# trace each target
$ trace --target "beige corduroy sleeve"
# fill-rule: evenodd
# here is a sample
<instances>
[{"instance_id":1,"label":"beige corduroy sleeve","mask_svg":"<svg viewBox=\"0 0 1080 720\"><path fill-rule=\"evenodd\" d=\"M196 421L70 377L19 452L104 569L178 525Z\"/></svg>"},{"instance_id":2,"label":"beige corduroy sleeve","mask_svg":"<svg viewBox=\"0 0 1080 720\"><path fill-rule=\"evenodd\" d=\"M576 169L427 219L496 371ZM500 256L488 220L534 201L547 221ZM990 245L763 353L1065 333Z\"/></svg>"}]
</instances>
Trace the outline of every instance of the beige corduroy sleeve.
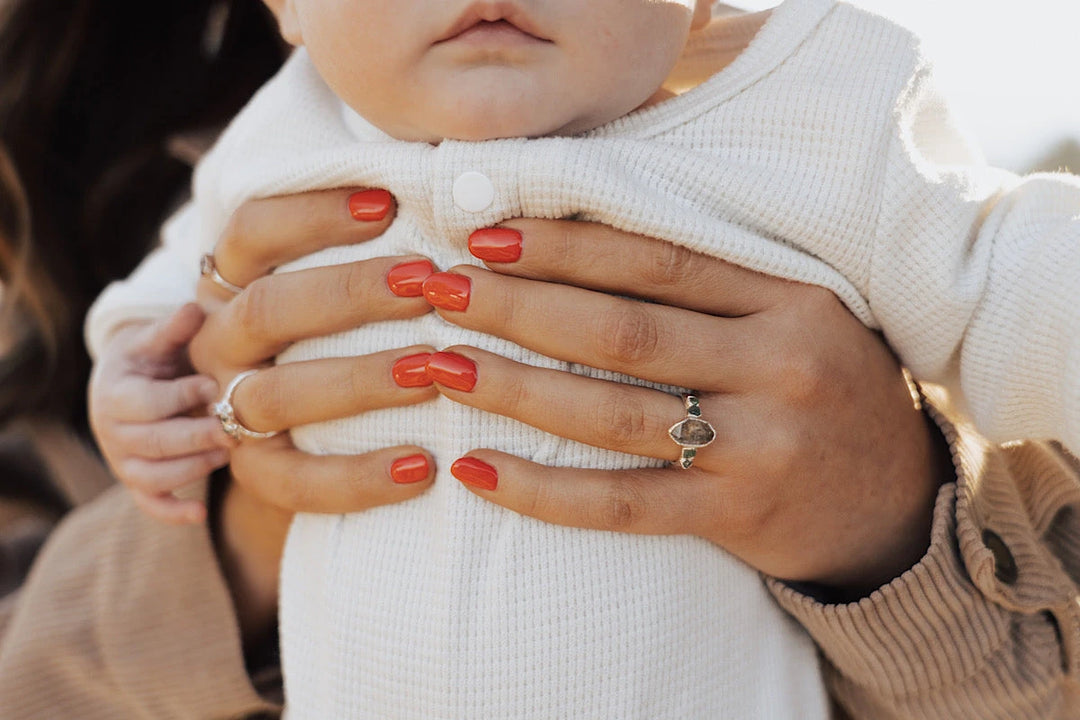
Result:
<instances>
[{"instance_id":1,"label":"beige corduroy sleeve","mask_svg":"<svg viewBox=\"0 0 1080 720\"><path fill-rule=\"evenodd\" d=\"M110 718L235 718L278 712L257 695L245 670L240 635L228 589L220 572L209 534L204 526L169 527L142 515L122 488L116 488L69 515L48 542L22 590L0 642L0 718L75 717L86 720Z\"/></svg>"},{"instance_id":2,"label":"beige corduroy sleeve","mask_svg":"<svg viewBox=\"0 0 1080 720\"><path fill-rule=\"evenodd\" d=\"M967 431L940 421L954 453L958 481L943 486L937 499L930 549L913 569L861 601L845 605L826 605L779 582L769 581L776 599L810 632L826 659L830 690L853 718L894 719L1006 720L1080 718L1080 469L1074 459L1055 445L1031 442L998 448Z\"/></svg>"}]
</instances>

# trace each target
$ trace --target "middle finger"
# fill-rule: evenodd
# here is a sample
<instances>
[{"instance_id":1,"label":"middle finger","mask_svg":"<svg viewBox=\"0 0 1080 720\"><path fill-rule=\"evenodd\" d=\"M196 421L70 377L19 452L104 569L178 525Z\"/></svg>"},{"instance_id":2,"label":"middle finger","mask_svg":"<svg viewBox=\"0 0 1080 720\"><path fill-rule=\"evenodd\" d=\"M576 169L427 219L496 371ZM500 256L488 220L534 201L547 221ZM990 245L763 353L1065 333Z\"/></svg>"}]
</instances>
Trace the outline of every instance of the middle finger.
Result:
<instances>
[{"instance_id":1,"label":"middle finger","mask_svg":"<svg viewBox=\"0 0 1080 720\"><path fill-rule=\"evenodd\" d=\"M391 269L417 258L385 257L351 263L278 274L256 280L231 302L209 316L192 344L192 360L201 372L213 371L208 359L213 358L215 365L233 368L254 367L264 363L298 340L331 334L372 322L421 316L431 309L422 297L400 297L389 290L386 278Z\"/></svg>"},{"instance_id":2,"label":"middle finger","mask_svg":"<svg viewBox=\"0 0 1080 720\"><path fill-rule=\"evenodd\" d=\"M279 431L302 425L346 417L377 409L417 404L437 395L424 370L424 364L433 349L425 345L355 357L332 358L283 364L263 369L242 381L235 389L232 401L238 420L255 432Z\"/></svg>"},{"instance_id":3,"label":"middle finger","mask_svg":"<svg viewBox=\"0 0 1080 720\"><path fill-rule=\"evenodd\" d=\"M761 338L773 336L760 332L767 316L753 315L740 318L724 318L668 306L622 298L575 287L499 275L473 266L458 266L453 273L435 273L424 282L425 295L443 318L460 326L507 339L549 357L631 375L648 381L706 391L727 391L745 387L758 380L768 352ZM445 303L442 285L464 290L465 302L457 296ZM701 386L702 378L710 378L710 386Z\"/></svg>"}]
</instances>

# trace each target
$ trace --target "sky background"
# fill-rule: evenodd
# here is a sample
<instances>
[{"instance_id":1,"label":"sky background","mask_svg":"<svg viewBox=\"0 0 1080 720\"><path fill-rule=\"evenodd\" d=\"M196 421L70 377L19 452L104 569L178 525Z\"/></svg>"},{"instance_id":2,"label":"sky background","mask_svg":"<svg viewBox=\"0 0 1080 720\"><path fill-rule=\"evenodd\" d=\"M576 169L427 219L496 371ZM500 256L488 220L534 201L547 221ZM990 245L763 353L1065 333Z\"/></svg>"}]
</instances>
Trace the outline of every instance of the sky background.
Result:
<instances>
[{"instance_id":1,"label":"sky background","mask_svg":"<svg viewBox=\"0 0 1080 720\"><path fill-rule=\"evenodd\" d=\"M975 135L991 163L1020 172L1068 137L1080 141L1080 0L1015 0L1012 11L1003 9L1009 4L993 0L847 0L853 4L888 17L916 31L924 40L926 51L936 64L940 84L963 124ZM729 0L729 4L754 11L775 6L779 0ZM1080 173L1080 167L1070 167L1073 172Z\"/></svg>"}]
</instances>

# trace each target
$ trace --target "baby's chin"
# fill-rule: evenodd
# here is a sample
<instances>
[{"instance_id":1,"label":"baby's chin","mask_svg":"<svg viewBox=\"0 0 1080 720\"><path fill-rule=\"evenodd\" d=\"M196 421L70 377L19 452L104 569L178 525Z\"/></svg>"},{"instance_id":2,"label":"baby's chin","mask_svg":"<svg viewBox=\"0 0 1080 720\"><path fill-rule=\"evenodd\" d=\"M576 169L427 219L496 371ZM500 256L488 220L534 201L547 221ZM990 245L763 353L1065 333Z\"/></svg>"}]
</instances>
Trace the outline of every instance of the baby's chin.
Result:
<instances>
[{"instance_id":1,"label":"baby's chin","mask_svg":"<svg viewBox=\"0 0 1080 720\"><path fill-rule=\"evenodd\" d=\"M484 102L466 102L460 99L444 104L435 103L413 110L410 117L398 117L384 124L369 118L386 133L403 140L437 143L442 140L477 141L511 138L571 135L584 132L604 124L627 112L619 108L578 108L561 103L529 98L511 102L502 97Z\"/></svg>"}]
</instances>

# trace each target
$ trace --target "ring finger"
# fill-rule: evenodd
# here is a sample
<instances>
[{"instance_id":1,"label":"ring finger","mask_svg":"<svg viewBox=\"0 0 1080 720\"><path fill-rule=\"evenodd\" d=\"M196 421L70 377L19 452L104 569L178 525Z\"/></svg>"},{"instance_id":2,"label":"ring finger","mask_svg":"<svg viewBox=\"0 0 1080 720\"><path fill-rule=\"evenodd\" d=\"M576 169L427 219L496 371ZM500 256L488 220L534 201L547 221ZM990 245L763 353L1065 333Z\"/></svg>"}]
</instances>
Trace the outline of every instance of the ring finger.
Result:
<instances>
[{"instance_id":1,"label":"ring finger","mask_svg":"<svg viewBox=\"0 0 1080 720\"><path fill-rule=\"evenodd\" d=\"M758 315L729 319L663 305L632 300L558 284L503 276L472 266L459 266L452 272L435 273L424 281L425 295L444 319L460 326L507 339L550 357L623 373L661 384L689 387L705 378L723 379L712 386L694 388L703 391L731 391L759 383L769 350L761 339L773 336L763 332L762 323L769 321ZM442 289L446 287L456 290L456 297Z\"/></svg>"},{"instance_id":2,"label":"ring finger","mask_svg":"<svg viewBox=\"0 0 1080 720\"><path fill-rule=\"evenodd\" d=\"M387 275L398 265L411 263L415 258L385 257L270 276L254 281L242 294L208 317L192 344L192 361L200 372L218 375L211 363L235 369L260 365L299 339L331 334L377 321L418 317L430 311L430 306L423 298L397 296L388 288Z\"/></svg>"},{"instance_id":3,"label":"ring finger","mask_svg":"<svg viewBox=\"0 0 1080 720\"><path fill-rule=\"evenodd\" d=\"M669 429L689 416L681 398L663 391L581 376L566 372L529 366L475 348L458 346L434 354L428 362L428 372L444 394L451 399L486 411L511 417L544 431L601 448L672 461L680 459L681 447L669 434ZM736 416L731 399L717 394L701 395L701 404L714 438L731 436L727 429ZM723 444L711 443L698 449L694 462L696 467L710 467ZM462 377L475 377L472 387Z\"/></svg>"},{"instance_id":4,"label":"ring finger","mask_svg":"<svg viewBox=\"0 0 1080 720\"><path fill-rule=\"evenodd\" d=\"M301 425L355 415L371 410L416 404L432 398L438 393L425 378L424 363L433 349L424 345L355 357L333 358L285 364L262 369L237 384L231 400L237 419L247 428L256 432L280 431Z\"/></svg>"}]
</instances>

